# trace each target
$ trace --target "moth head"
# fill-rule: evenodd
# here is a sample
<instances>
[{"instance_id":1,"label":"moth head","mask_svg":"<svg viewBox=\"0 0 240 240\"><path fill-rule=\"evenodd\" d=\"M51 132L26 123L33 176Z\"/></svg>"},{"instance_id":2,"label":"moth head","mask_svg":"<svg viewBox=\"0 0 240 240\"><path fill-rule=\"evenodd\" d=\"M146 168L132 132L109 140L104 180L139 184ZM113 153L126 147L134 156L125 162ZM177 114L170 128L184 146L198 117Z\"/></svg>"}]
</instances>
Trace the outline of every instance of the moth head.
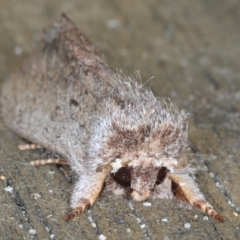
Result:
<instances>
[{"instance_id":1,"label":"moth head","mask_svg":"<svg viewBox=\"0 0 240 240\"><path fill-rule=\"evenodd\" d=\"M165 159L165 161L159 160L152 157L147 157L145 153L139 155L139 153L135 154L131 156L135 158L127 161L123 159L115 159L111 164L111 177L120 185L128 189L127 193L129 197L137 201L143 201L151 196L156 186L162 183L166 176L168 171L170 171L175 168L178 164L177 160Z\"/></svg>"}]
</instances>

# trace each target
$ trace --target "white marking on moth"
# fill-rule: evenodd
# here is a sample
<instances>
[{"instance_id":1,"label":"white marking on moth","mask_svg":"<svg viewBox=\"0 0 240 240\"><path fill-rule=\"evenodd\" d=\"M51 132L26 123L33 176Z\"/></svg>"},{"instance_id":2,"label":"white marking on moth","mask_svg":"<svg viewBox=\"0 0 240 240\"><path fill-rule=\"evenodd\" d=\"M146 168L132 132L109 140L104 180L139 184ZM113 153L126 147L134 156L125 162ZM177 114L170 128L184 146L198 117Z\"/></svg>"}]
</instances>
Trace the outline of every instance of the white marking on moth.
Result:
<instances>
[{"instance_id":1,"label":"white marking on moth","mask_svg":"<svg viewBox=\"0 0 240 240\"><path fill-rule=\"evenodd\" d=\"M180 186L184 186L188 184L180 182L179 185Z\"/></svg>"},{"instance_id":2,"label":"white marking on moth","mask_svg":"<svg viewBox=\"0 0 240 240\"><path fill-rule=\"evenodd\" d=\"M177 168L178 164L178 161L175 159L163 158L159 158L161 159L155 159L155 166L162 167L162 166L167 168L171 171L169 172L173 172L176 166Z\"/></svg>"},{"instance_id":3,"label":"white marking on moth","mask_svg":"<svg viewBox=\"0 0 240 240\"><path fill-rule=\"evenodd\" d=\"M112 169L111 173L116 173L121 167L122 169L123 164L122 166L121 159L118 158L116 159L115 160L112 164L111 162Z\"/></svg>"},{"instance_id":4,"label":"white marking on moth","mask_svg":"<svg viewBox=\"0 0 240 240\"><path fill-rule=\"evenodd\" d=\"M149 137L145 137L144 140L144 142L149 142Z\"/></svg>"},{"instance_id":5,"label":"white marking on moth","mask_svg":"<svg viewBox=\"0 0 240 240\"><path fill-rule=\"evenodd\" d=\"M164 222L168 222L168 219L164 218L160 221Z\"/></svg>"},{"instance_id":6,"label":"white marking on moth","mask_svg":"<svg viewBox=\"0 0 240 240\"><path fill-rule=\"evenodd\" d=\"M145 116L147 112L146 111L146 110L144 106L143 108L142 111L143 109L143 113Z\"/></svg>"}]
</instances>

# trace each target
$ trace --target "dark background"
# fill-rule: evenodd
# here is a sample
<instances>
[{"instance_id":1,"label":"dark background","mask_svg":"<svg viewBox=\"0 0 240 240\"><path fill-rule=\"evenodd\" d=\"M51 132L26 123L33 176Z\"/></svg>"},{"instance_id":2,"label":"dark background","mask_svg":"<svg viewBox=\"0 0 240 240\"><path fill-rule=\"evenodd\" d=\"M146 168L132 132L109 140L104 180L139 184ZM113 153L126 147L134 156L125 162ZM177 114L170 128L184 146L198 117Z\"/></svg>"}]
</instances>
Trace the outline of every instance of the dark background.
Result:
<instances>
[{"instance_id":1,"label":"dark background","mask_svg":"<svg viewBox=\"0 0 240 240\"><path fill-rule=\"evenodd\" d=\"M29 161L46 157L45 150L19 152L16 145L25 142L10 131L0 122L0 239L103 239L147 239L240 239L239 219L240 201L239 177L240 171L239 155L240 137L239 113L240 107L240 2L236 0L204 0L200 1L186 0L171 1L145 0L122 1L102 0L98 1L30 0L19 1L9 0L0 0L0 78L1 82L28 56L37 48L42 29L60 19L60 15L63 11L82 29L114 69L122 69L125 73L134 75L139 70L143 83L153 76L155 77L147 84L157 96L169 98L180 108L190 113L190 139L200 149L200 153L191 157L192 162L199 170L196 176L196 180L205 196L218 212L226 216L226 222L222 224L212 219L204 219L205 215L194 209L190 211L179 206L176 201L160 200L148 200L152 204L149 208L141 203L129 201L105 194L92 208L70 223L65 223L61 217L70 210L69 203L72 187L57 167L53 166L34 168L29 165ZM184 227L186 223L191 223L190 229Z\"/></svg>"}]
</instances>

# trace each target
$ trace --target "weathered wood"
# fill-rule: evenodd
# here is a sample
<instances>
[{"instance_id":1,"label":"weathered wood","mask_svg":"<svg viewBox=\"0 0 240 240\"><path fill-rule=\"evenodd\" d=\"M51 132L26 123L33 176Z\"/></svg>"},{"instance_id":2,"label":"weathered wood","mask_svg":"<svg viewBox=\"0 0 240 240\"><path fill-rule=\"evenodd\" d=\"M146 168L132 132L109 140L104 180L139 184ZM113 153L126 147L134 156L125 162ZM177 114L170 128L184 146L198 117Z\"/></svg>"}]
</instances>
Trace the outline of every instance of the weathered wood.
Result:
<instances>
[{"instance_id":1,"label":"weathered wood","mask_svg":"<svg viewBox=\"0 0 240 240\"><path fill-rule=\"evenodd\" d=\"M180 107L190 113L191 125L190 134L192 142L200 149L201 154L191 156L194 165L200 168L196 176L196 180L209 202L226 217L226 222L222 224L212 219L203 220L204 214L194 209L189 211L178 206L177 202L150 200L153 206L147 207L142 204L105 195L87 212L68 224L63 221L62 216L69 211L69 202L72 186L56 166L32 167L29 162L47 155L44 150L19 152L16 145L24 143L0 122L1 137L0 142L0 239L98 239L101 234L111 239L240 239L240 220L238 215L240 208L240 192L239 183L240 166L238 158L240 150L240 103L240 71L239 62L240 24L239 20L240 4L236 0L224 1L156 1L131 1L131 7L128 1L112 1L104 0L91 2L73 0L70 4L64 1L8 1L0 0L0 37L0 75L1 81L37 47L34 39L38 38L38 32L52 22L59 19L61 12L66 12L86 34L104 55L113 68L121 68L129 74L139 69L143 83L152 76L156 77L148 83L157 96L169 98ZM183 227L187 223L191 224L190 229Z\"/></svg>"}]
</instances>

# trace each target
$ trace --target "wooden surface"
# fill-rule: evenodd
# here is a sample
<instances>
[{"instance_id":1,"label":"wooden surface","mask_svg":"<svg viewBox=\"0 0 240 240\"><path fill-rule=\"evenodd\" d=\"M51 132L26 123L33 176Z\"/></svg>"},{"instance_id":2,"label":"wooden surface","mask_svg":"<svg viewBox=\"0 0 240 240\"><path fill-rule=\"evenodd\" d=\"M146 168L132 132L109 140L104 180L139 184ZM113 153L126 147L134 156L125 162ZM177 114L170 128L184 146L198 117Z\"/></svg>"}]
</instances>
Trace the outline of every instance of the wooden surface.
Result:
<instances>
[{"instance_id":1,"label":"wooden surface","mask_svg":"<svg viewBox=\"0 0 240 240\"><path fill-rule=\"evenodd\" d=\"M169 98L181 108L190 113L189 117L191 122L190 137L193 143L200 149L200 153L191 156L192 162L199 170L196 175L196 180L206 197L216 210L227 218L225 223L220 223L212 219L206 219L205 215L194 209L190 211L180 207L176 201L158 200L149 200L151 207L104 194L100 200L88 211L70 223L63 222L62 216L70 210L69 203L72 186L56 166L30 167L29 162L35 159L44 158L46 154L45 150L19 152L16 145L25 142L9 130L0 122L0 239L105 239L189 239L240 239L240 161L240 66L239 62L240 50L240 3L236 0L226 0L194 1L190 0L168 1L151 0L115 1L106 0L94 1L73 1L34 0L16 1L0 0L0 78L2 82L20 62L33 52L37 47L36 41L39 37L42 29L60 18L61 11L69 15L105 56L112 68L120 68L128 74L134 74L134 70L140 71L143 83L154 75L154 79L147 84L157 96Z\"/></svg>"}]
</instances>

